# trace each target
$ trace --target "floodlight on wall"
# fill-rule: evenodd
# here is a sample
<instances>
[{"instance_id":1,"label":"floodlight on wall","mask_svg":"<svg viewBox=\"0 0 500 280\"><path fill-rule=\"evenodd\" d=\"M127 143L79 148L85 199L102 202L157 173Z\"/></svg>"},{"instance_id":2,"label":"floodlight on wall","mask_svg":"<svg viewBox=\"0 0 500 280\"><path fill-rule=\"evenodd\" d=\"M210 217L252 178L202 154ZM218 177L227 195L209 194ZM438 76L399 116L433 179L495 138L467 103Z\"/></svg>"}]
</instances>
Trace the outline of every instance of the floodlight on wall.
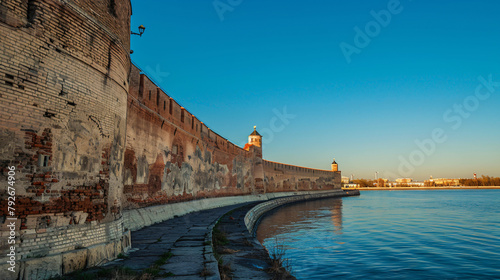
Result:
<instances>
[{"instance_id":1,"label":"floodlight on wall","mask_svg":"<svg viewBox=\"0 0 500 280\"><path fill-rule=\"evenodd\" d=\"M140 33L138 33L131 31L132 36L133 35L137 35L142 36L142 35L145 31L146 28L142 25L141 24L138 28L139 32Z\"/></svg>"}]
</instances>

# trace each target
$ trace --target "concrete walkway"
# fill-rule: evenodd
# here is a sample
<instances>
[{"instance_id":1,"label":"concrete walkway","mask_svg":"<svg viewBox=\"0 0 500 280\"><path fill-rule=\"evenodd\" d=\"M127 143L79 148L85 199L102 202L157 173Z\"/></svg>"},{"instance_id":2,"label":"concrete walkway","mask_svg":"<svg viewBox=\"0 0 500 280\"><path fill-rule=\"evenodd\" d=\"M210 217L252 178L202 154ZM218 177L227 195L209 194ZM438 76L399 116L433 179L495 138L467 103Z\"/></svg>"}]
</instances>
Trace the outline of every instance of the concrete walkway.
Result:
<instances>
[{"instance_id":1,"label":"concrete walkway","mask_svg":"<svg viewBox=\"0 0 500 280\"><path fill-rule=\"evenodd\" d=\"M142 271L152 266L166 253L171 252L172 256L163 264L159 268L160 270L159 275L171 275L173 276L163 278L171 280L180 280L219 279L217 263L212 254L211 237L209 233L217 220L226 213L249 203L243 203L230 206L200 211L188 214L165 221L139 230L132 233L132 250L127 259L115 261L106 266L106 268L118 266L122 267L126 267L136 271ZM163 279L161 277L154 279Z\"/></svg>"}]
</instances>

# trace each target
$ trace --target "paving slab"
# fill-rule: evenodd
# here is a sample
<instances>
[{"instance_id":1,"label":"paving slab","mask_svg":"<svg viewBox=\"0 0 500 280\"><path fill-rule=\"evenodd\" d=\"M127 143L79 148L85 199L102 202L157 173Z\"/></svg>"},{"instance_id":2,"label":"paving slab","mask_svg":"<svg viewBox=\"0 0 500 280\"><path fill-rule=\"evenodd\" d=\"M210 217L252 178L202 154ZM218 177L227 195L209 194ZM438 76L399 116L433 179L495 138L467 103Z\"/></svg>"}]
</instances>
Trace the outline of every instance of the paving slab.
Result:
<instances>
[{"instance_id":1,"label":"paving slab","mask_svg":"<svg viewBox=\"0 0 500 280\"><path fill-rule=\"evenodd\" d=\"M175 247L194 247L203 246L204 239L196 241L178 241L174 243Z\"/></svg>"},{"instance_id":2,"label":"paving slab","mask_svg":"<svg viewBox=\"0 0 500 280\"><path fill-rule=\"evenodd\" d=\"M205 261L203 255L198 254L194 254L192 255L181 255L175 256L175 255L169 260L169 264L171 262L183 263L194 262L202 263Z\"/></svg>"},{"instance_id":3,"label":"paving slab","mask_svg":"<svg viewBox=\"0 0 500 280\"><path fill-rule=\"evenodd\" d=\"M164 265L160 266L160 268L172 273L177 276L184 276L189 275L200 276L203 269L204 269L204 265L203 262L198 262L194 261L188 262L179 262L173 261L175 262L170 262Z\"/></svg>"},{"instance_id":4,"label":"paving slab","mask_svg":"<svg viewBox=\"0 0 500 280\"><path fill-rule=\"evenodd\" d=\"M199 241L203 242L205 240L205 236L204 234L202 235L185 235L179 239L178 238L177 242L184 241Z\"/></svg>"},{"instance_id":5,"label":"paving slab","mask_svg":"<svg viewBox=\"0 0 500 280\"><path fill-rule=\"evenodd\" d=\"M206 228L202 228L198 229L190 229L189 232L186 233L187 236L195 235L206 234L206 233L208 229Z\"/></svg>"},{"instance_id":6,"label":"paving slab","mask_svg":"<svg viewBox=\"0 0 500 280\"><path fill-rule=\"evenodd\" d=\"M160 259L160 256L166 253L172 248L171 245L169 246L162 246L164 247L155 246L152 248L148 248L141 251L145 251L138 254L141 256L156 256L158 260L159 257ZM134 256L130 257L133 258Z\"/></svg>"},{"instance_id":7,"label":"paving slab","mask_svg":"<svg viewBox=\"0 0 500 280\"><path fill-rule=\"evenodd\" d=\"M158 238L154 239L144 238L146 239L138 239L132 240L133 244L137 245L140 244L152 244L158 241Z\"/></svg>"},{"instance_id":8,"label":"paving slab","mask_svg":"<svg viewBox=\"0 0 500 280\"><path fill-rule=\"evenodd\" d=\"M193 255L198 254L202 255L204 253L203 248L204 247L176 247L171 249L171 253L174 255Z\"/></svg>"},{"instance_id":9,"label":"paving slab","mask_svg":"<svg viewBox=\"0 0 500 280\"><path fill-rule=\"evenodd\" d=\"M190 228L190 231L197 230L206 230L207 228L208 227L198 226L194 226ZM217 217L216 217L214 218L219 218Z\"/></svg>"}]
</instances>

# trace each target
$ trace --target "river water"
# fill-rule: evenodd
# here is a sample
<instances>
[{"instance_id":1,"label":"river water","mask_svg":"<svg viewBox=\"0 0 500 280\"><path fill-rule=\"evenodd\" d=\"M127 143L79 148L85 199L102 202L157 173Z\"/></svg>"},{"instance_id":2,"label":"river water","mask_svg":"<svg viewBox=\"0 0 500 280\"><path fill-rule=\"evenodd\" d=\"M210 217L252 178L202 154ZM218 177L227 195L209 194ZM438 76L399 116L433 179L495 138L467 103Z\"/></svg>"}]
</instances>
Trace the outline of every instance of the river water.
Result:
<instances>
[{"instance_id":1,"label":"river water","mask_svg":"<svg viewBox=\"0 0 500 280\"><path fill-rule=\"evenodd\" d=\"M500 190L406 190L402 191L362 191L359 197L334 198L305 202L282 207L270 213L263 218L257 230L257 238L269 250L281 246L285 248L285 257L290 261L293 275L300 279L495 279L500 279Z\"/></svg>"}]
</instances>

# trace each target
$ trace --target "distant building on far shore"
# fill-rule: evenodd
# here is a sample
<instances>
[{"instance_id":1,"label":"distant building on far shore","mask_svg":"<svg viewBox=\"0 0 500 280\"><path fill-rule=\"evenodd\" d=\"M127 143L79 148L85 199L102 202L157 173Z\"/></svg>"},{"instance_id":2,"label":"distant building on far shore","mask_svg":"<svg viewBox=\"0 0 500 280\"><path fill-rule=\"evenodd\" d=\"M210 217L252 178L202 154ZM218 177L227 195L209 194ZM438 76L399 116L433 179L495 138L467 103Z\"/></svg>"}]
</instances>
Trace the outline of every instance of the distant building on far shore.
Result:
<instances>
[{"instance_id":1,"label":"distant building on far shore","mask_svg":"<svg viewBox=\"0 0 500 280\"><path fill-rule=\"evenodd\" d=\"M424 186L424 182L417 182L411 181L409 182L404 183L396 182L392 182L386 183L386 186L389 187L422 187Z\"/></svg>"},{"instance_id":2,"label":"distant building on far shore","mask_svg":"<svg viewBox=\"0 0 500 280\"><path fill-rule=\"evenodd\" d=\"M439 178L433 179L432 177L428 180L427 180L424 182L426 186L459 186L460 184L460 179L453 179L443 178Z\"/></svg>"},{"instance_id":3,"label":"distant building on far shore","mask_svg":"<svg viewBox=\"0 0 500 280\"><path fill-rule=\"evenodd\" d=\"M350 182L350 178L345 176L342 176L341 178L341 182L345 184L349 184Z\"/></svg>"},{"instance_id":4,"label":"distant building on far shore","mask_svg":"<svg viewBox=\"0 0 500 280\"><path fill-rule=\"evenodd\" d=\"M396 183L410 183L414 180L411 178L398 178L394 181L396 181Z\"/></svg>"}]
</instances>

